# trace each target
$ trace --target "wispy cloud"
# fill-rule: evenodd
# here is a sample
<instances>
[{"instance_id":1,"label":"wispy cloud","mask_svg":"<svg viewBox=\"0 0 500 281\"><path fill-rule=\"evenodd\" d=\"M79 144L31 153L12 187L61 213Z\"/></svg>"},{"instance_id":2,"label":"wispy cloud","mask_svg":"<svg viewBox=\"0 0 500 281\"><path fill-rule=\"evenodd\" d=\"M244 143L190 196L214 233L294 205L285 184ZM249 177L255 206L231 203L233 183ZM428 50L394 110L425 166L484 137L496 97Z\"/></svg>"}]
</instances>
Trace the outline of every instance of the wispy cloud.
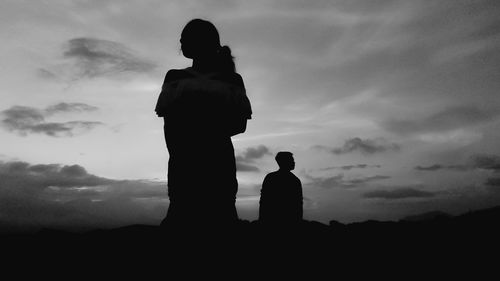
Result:
<instances>
[{"instance_id":1,"label":"wispy cloud","mask_svg":"<svg viewBox=\"0 0 500 281\"><path fill-rule=\"evenodd\" d=\"M467 127L485 122L491 121L500 116L500 110L491 108L481 108L469 105L465 106L450 107L443 110L420 119L396 120L388 120L383 123L384 127L393 132L400 134L415 134L425 132L439 132Z\"/></svg>"},{"instance_id":2,"label":"wispy cloud","mask_svg":"<svg viewBox=\"0 0 500 281\"><path fill-rule=\"evenodd\" d=\"M0 162L0 173L2 176L2 186L8 186L17 182L19 186L19 190L26 188L33 192L40 191L50 187L66 188L75 187L90 187L109 184L113 181L90 174L82 166L78 165L39 164L33 165L26 162L18 161Z\"/></svg>"},{"instance_id":3,"label":"wispy cloud","mask_svg":"<svg viewBox=\"0 0 500 281\"><path fill-rule=\"evenodd\" d=\"M470 169L470 167L465 165L448 165L436 164L432 164L434 165L424 166L418 166L414 167L415 170L422 171L432 171L447 170L460 171L464 171Z\"/></svg>"},{"instance_id":4,"label":"wispy cloud","mask_svg":"<svg viewBox=\"0 0 500 281\"><path fill-rule=\"evenodd\" d=\"M493 178L488 178L485 183L485 185L492 187L489 190L500 191L499 186L500 188L500 177L491 177Z\"/></svg>"},{"instance_id":5,"label":"wispy cloud","mask_svg":"<svg viewBox=\"0 0 500 281\"><path fill-rule=\"evenodd\" d=\"M79 165L43 164L31 164L27 162L19 161L10 161L4 162L0 161L0 173L2 180L1 187L17 188L16 190L33 194L50 190L63 190L63 189L75 191L75 195L84 189L75 189L78 188L84 188L97 191L97 194L109 196L125 196L129 198L162 197L166 196L166 184L148 180L116 180L97 176L88 172L83 166ZM94 187L102 187L104 188L92 189Z\"/></svg>"},{"instance_id":6,"label":"wispy cloud","mask_svg":"<svg viewBox=\"0 0 500 281\"><path fill-rule=\"evenodd\" d=\"M81 134L87 132L96 127L104 124L102 122L77 120L65 122L47 122L46 117L65 112L90 112L98 110L97 107L81 103L59 103L48 107L44 109L40 109L32 107L22 106L14 106L0 112L2 118L1 123L2 127L9 131L14 132L22 136L26 136L29 134L44 134L53 137L69 137Z\"/></svg>"},{"instance_id":7,"label":"wispy cloud","mask_svg":"<svg viewBox=\"0 0 500 281\"><path fill-rule=\"evenodd\" d=\"M393 200L411 198L427 198L434 197L435 193L409 187L403 187L398 189L390 190L376 190L367 192L363 194L363 197L369 199L380 199Z\"/></svg>"},{"instance_id":8,"label":"wispy cloud","mask_svg":"<svg viewBox=\"0 0 500 281\"><path fill-rule=\"evenodd\" d=\"M488 154L479 154L472 156L469 160L469 165L477 169L491 170L492 171L496 172L500 172L500 156L496 155Z\"/></svg>"},{"instance_id":9,"label":"wispy cloud","mask_svg":"<svg viewBox=\"0 0 500 281\"><path fill-rule=\"evenodd\" d=\"M257 166L249 164L243 163L242 162L237 160L236 165L236 167L237 171L242 172L259 172L260 170Z\"/></svg>"},{"instance_id":10,"label":"wispy cloud","mask_svg":"<svg viewBox=\"0 0 500 281\"><path fill-rule=\"evenodd\" d=\"M98 176L90 173L83 167L78 165L44 164L32 164L21 161L0 162L0 210L1 216L0 223L6 224L19 224L29 227L60 227L64 228L85 227L113 227L137 223L157 223L164 214L160 209L150 209L156 205L146 207L141 204L141 200L156 200L157 204L163 204L162 200L166 198L166 187L164 183L146 180L116 180Z\"/></svg>"},{"instance_id":11,"label":"wispy cloud","mask_svg":"<svg viewBox=\"0 0 500 281\"><path fill-rule=\"evenodd\" d=\"M324 171L336 169L346 170L348 171L354 169L362 169L375 168L379 168L382 166L380 165L361 164L354 164L356 165L352 165L334 166L318 169Z\"/></svg>"},{"instance_id":12,"label":"wispy cloud","mask_svg":"<svg viewBox=\"0 0 500 281\"><path fill-rule=\"evenodd\" d=\"M495 172L500 172L500 156L492 154L474 154L467 159L464 164L447 165L439 164L435 164L427 166L417 166L413 169L420 171L426 171L430 172L435 171L445 170L462 171L478 169L489 170Z\"/></svg>"},{"instance_id":13,"label":"wispy cloud","mask_svg":"<svg viewBox=\"0 0 500 281\"><path fill-rule=\"evenodd\" d=\"M348 188L361 187L371 182L388 179L392 178L390 176L380 175L368 176L364 177L352 178L345 178L343 174L339 174L334 176L320 177L316 177L308 174L303 175L307 180L306 185L313 187L330 188L340 187L341 188Z\"/></svg>"},{"instance_id":14,"label":"wispy cloud","mask_svg":"<svg viewBox=\"0 0 500 281\"><path fill-rule=\"evenodd\" d=\"M328 151L336 155L345 154L356 152L366 155L372 155L378 153L393 151L400 151L400 145L390 142L383 138L371 139L362 139L358 137L354 137L345 141L342 147L336 147L332 148L324 146L318 145L314 146L314 148Z\"/></svg>"},{"instance_id":15,"label":"wispy cloud","mask_svg":"<svg viewBox=\"0 0 500 281\"><path fill-rule=\"evenodd\" d=\"M272 155L269 148L264 145L260 145L256 147L250 147L246 149L243 153L235 157L236 161L237 170L243 172L257 172L261 170L254 164L256 160L260 159L267 155Z\"/></svg>"},{"instance_id":16,"label":"wispy cloud","mask_svg":"<svg viewBox=\"0 0 500 281\"><path fill-rule=\"evenodd\" d=\"M42 68L38 70L41 77L52 78L59 76L68 78L74 80L78 80L83 78L108 77L113 77L123 73L149 73L155 70L157 66L155 63L138 55L123 44L108 40L93 38L82 37L72 39L66 42L62 56L65 60L64 64L51 66L47 68Z\"/></svg>"},{"instance_id":17,"label":"wispy cloud","mask_svg":"<svg viewBox=\"0 0 500 281\"><path fill-rule=\"evenodd\" d=\"M53 114L67 112L88 112L97 111L98 107L93 106L83 103L67 103L63 102L49 106L44 111L48 114Z\"/></svg>"}]
</instances>

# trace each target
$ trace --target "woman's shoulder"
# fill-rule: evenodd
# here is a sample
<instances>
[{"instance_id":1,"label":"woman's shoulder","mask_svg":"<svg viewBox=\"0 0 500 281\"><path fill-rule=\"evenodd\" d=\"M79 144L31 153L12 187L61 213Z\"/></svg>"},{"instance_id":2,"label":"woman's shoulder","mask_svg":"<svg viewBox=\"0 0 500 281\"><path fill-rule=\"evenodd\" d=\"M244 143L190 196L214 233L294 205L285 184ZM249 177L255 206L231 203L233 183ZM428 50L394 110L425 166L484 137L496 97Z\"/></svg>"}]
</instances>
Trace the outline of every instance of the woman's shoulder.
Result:
<instances>
[{"instance_id":1,"label":"woman's shoulder","mask_svg":"<svg viewBox=\"0 0 500 281\"><path fill-rule=\"evenodd\" d=\"M244 83L242 78L240 74L236 72L222 72L215 75L214 74L214 79L216 79L227 83L232 84L236 86L244 87Z\"/></svg>"},{"instance_id":2,"label":"woman's shoulder","mask_svg":"<svg viewBox=\"0 0 500 281\"><path fill-rule=\"evenodd\" d=\"M192 78L195 76L194 75L190 70L189 72L189 68L184 68L186 69L172 69L168 70L165 76L165 82L171 82L180 80L185 79Z\"/></svg>"},{"instance_id":3,"label":"woman's shoulder","mask_svg":"<svg viewBox=\"0 0 500 281\"><path fill-rule=\"evenodd\" d=\"M202 77L220 81L244 88L244 83L242 78L240 74L235 72L215 72L202 74L197 72L190 67L182 69L170 69L166 74L165 78L165 82L169 83L179 81L185 79L198 78L202 78Z\"/></svg>"}]
</instances>

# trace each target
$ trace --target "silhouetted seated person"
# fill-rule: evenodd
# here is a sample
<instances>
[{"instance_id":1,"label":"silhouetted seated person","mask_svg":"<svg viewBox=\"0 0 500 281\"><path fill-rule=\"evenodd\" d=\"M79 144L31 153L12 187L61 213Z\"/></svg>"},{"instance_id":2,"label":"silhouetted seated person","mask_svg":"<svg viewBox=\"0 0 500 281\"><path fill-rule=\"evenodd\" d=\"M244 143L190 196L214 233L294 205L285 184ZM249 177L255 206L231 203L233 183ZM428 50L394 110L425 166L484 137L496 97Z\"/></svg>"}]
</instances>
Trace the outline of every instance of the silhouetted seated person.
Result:
<instances>
[{"instance_id":1,"label":"silhouetted seated person","mask_svg":"<svg viewBox=\"0 0 500 281\"><path fill-rule=\"evenodd\" d=\"M303 212L303 202L302 187L300 179L295 176L291 171L295 168L295 164L292 152L278 152L275 158L279 166L279 170L270 173L265 177L262 185L259 212L259 220L263 225L272 226L294 225L302 222Z\"/></svg>"}]
</instances>

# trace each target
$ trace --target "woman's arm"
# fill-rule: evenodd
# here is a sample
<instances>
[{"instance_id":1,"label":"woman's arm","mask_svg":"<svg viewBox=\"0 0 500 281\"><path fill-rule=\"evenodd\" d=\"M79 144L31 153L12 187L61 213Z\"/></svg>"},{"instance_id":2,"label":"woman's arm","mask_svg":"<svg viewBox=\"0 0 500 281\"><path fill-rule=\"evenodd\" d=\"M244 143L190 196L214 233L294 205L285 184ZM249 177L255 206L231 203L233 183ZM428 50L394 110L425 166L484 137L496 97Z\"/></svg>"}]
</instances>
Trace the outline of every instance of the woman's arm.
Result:
<instances>
[{"instance_id":1,"label":"woman's arm","mask_svg":"<svg viewBox=\"0 0 500 281\"><path fill-rule=\"evenodd\" d=\"M191 77L189 73L183 70L171 69L166 73L162 87L162 91L161 91L155 108L156 114L160 117L165 117L168 109L168 105L175 99L175 90L179 82L183 79Z\"/></svg>"},{"instance_id":2,"label":"woman's arm","mask_svg":"<svg viewBox=\"0 0 500 281\"><path fill-rule=\"evenodd\" d=\"M252 112L250 102L247 96L243 80L241 76L236 72L232 80L234 84L236 89L234 94L236 95L236 102L233 115L231 119L230 135L233 136L245 132L247 127L247 120L251 118Z\"/></svg>"},{"instance_id":3,"label":"woman's arm","mask_svg":"<svg viewBox=\"0 0 500 281\"><path fill-rule=\"evenodd\" d=\"M232 120L231 125L232 125L230 129L230 136L233 136L242 133L246 131L247 121L247 119L245 118L236 118L236 120Z\"/></svg>"},{"instance_id":4,"label":"woman's arm","mask_svg":"<svg viewBox=\"0 0 500 281\"><path fill-rule=\"evenodd\" d=\"M162 89L160 93L156 104L155 111L158 117L163 117L165 116L166 106L166 102L167 96L166 98L167 93L168 83L171 79L170 77L171 77L172 70L170 70L166 73L162 87Z\"/></svg>"}]
</instances>

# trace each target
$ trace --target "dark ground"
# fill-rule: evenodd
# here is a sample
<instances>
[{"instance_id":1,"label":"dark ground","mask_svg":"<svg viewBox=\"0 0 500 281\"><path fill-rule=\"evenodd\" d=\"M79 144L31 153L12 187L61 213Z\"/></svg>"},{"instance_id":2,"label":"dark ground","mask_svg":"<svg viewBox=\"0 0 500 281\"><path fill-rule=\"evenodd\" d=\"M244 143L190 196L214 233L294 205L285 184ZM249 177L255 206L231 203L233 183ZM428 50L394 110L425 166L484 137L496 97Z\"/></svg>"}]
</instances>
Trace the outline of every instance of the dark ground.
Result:
<instances>
[{"instance_id":1,"label":"dark ground","mask_svg":"<svg viewBox=\"0 0 500 281\"><path fill-rule=\"evenodd\" d=\"M233 277L267 271L283 276L326 274L333 277L342 272L350 275L403 277L437 270L442 273L451 274L464 270L474 272L476 279L487 270L496 269L499 253L500 230L500 206L454 217L441 213L429 213L396 222L365 221L361 223L343 224L333 221L328 225L312 221L304 221L299 225L284 227L265 227L256 222L242 221L237 225L230 228L222 228L207 224L199 224L183 229L161 228L157 226L135 225L109 230L99 230L82 233L73 233L46 229L34 234L4 234L0 237L4 270L16 268L16 274L32 274L38 270L52 274L59 273L74 277L84 274L95 274L99 271L123 276L133 272L154 273L179 272L185 276L222 276L226 274ZM403 275L395 274L404 270Z\"/></svg>"}]
</instances>

